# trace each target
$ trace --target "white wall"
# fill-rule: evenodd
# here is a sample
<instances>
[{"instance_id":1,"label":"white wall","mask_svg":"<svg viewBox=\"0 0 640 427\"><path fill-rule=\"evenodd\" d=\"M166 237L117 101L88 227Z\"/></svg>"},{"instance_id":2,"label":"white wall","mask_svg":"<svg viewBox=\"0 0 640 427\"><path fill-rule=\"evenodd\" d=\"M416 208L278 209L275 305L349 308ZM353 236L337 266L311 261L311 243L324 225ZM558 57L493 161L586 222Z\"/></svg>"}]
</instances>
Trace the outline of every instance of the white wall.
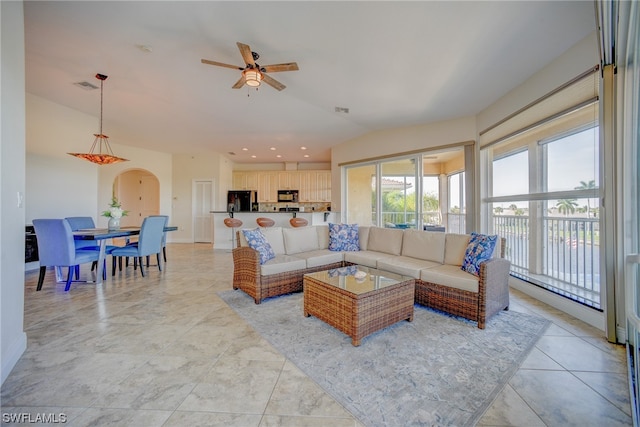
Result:
<instances>
[{"instance_id":1,"label":"white wall","mask_svg":"<svg viewBox=\"0 0 640 427\"><path fill-rule=\"evenodd\" d=\"M172 182L173 194L172 206L173 216L172 223L175 225L180 224L180 229L172 234L175 242L193 243L193 199L192 189L193 181L199 179L212 180L214 185L213 209L222 209L226 204L226 192L230 185L231 173L231 162L222 155L215 153L205 154L177 154L173 156L173 178ZM214 243L216 236L216 232L214 228ZM224 186L220 185L222 180Z\"/></svg>"},{"instance_id":2,"label":"white wall","mask_svg":"<svg viewBox=\"0 0 640 427\"><path fill-rule=\"evenodd\" d=\"M599 63L597 32L594 31L559 57L534 74L524 83L511 91L477 115L478 131L479 132L553 90Z\"/></svg>"},{"instance_id":3,"label":"white wall","mask_svg":"<svg viewBox=\"0 0 640 427\"><path fill-rule=\"evenodd\" d=\"M18 194L25 195L25 74L23 5L21 1L0 1L0 47L2 54L0 58L0 257L0 372L1 383L5 380L26 348L27 340L23 325L24 311L24 238L25 208L18 203Z\"/></svg>"},{"instance_id":4,"label":"white wall","mask_svg":"<svg viewBox=\"0 0 640 427\"><path fill-rule=\"evenodd\" d=\"M28 125L26 146L27 154L26 164L27 182L26 207L26 220L28 224L35 218L56 218L68 216L86 215L95 218L97 226L107 226L107 218L101 217L100 213L106 209L111 199L113 182L118 174L133 169L146 169L157 177L160 184L160 214L171 215L172 160L170 154L147 150L110 142L114 153L120 157L130 159L126 162L101 166L70 156L67 152L85 152L90 149L98 123L97 118L63 106L31 94L26 94L27 121ZM170 232L167 237L170 242L172 237Z\"/></svg>"}]
</instances>

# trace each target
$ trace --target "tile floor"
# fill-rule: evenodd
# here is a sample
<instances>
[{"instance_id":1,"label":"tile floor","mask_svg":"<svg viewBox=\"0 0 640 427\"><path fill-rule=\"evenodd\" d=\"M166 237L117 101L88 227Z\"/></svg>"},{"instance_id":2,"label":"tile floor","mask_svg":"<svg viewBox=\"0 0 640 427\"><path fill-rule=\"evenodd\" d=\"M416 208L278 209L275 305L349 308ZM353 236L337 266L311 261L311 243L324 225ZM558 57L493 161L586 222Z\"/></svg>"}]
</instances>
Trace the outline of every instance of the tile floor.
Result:
<instances>
[{"instance_id":1,"label":"tile floor","mask_svg":"<svg viewBox=\"0 0 640 427\"><path fill-rule=\"evenodd\" d=\"M74 284L68 293L63 292L64 284L53 283L53 272L49 270L42 292L35 292L38 271L27 272L25 287L25 328L28 338L28 348L1 388L2 425L12 425L9 416L23 416L23 423L49 417L49 423L30 423L34 425L59 425L62 420L73 426L361 426L347 411L268 344L216 296L217 291L231 289L232 255L225 251L213 251L208 244L171 244L167 247L169 260L162 274L153 266L145 279L130 267L97 288L91 284ZM512 291L511 309L543 316L554 321L526 360L479 422L479 426L608 426L632 424L626 375L625 347L608 344L600 331L519 292Z\"/></svg>"}]
</instances>

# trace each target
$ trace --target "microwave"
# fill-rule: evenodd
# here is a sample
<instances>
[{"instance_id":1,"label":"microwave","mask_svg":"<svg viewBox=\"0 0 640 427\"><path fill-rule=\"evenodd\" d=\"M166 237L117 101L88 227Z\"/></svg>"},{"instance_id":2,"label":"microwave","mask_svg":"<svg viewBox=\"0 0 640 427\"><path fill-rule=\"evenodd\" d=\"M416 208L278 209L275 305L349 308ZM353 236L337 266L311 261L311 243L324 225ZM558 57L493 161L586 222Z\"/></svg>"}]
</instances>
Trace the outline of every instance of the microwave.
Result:
<instances>
[{"instance_id":1,"label":"microwave","mask_svg":"<svg viewBox=\"0 0 640 427\"><path fill-rule=\"evenodd\" d=\"M278 190L278 202L290 202L297 203L298 201L298 190Z\"/></svg>"}]
</instances>

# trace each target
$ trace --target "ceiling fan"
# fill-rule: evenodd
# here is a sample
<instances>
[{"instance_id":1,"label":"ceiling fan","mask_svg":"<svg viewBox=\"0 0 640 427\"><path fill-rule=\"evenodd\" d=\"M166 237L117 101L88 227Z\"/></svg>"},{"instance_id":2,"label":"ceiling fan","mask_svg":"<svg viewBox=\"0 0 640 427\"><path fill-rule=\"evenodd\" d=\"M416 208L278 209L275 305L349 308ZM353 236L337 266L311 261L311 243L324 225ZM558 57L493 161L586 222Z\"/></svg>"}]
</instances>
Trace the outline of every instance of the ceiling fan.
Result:
<instances>
[{"instance_id":1,"label":"ceiling fan","mask_svg":"<svg viewBox=\"0 0 640 427\"><path fill-rule=\"evenodd\" d=\"M242 71L242 76L231 88L238 89L245 85L252 87L258 87L262 81L279 91L283 90L287 87L265 73L288 71L295 71L299 70L297 63L294 62L262 66L255 62L259 59L259 54L252 51L248 45L238 42L236 42L246 66L242 67L218 62L205 59L201 59L201 63L235 69Z\"/></svg>"}]
</instances>

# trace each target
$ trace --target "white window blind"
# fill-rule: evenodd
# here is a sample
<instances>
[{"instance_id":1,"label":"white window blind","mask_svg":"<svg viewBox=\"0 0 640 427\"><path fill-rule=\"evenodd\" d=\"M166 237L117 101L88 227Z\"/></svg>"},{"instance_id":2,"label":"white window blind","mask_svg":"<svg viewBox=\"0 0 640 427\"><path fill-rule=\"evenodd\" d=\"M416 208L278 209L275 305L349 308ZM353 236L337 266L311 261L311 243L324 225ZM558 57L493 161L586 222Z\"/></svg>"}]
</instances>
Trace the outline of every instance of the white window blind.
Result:
<instances>
[{"instance_id":1,"label":"white window blind","mask_svg":"<svg viewBox=\"0 0 640 427\"><path fill-rule=\"evenodd\" d=\"M595 66L548 94L538 99L488 128L480 132L480 147L484 148L513 137L558 118L593 104L598 101L599 85L599 78L598 74L599 66Z\"/></svg>"}]
</instances>

